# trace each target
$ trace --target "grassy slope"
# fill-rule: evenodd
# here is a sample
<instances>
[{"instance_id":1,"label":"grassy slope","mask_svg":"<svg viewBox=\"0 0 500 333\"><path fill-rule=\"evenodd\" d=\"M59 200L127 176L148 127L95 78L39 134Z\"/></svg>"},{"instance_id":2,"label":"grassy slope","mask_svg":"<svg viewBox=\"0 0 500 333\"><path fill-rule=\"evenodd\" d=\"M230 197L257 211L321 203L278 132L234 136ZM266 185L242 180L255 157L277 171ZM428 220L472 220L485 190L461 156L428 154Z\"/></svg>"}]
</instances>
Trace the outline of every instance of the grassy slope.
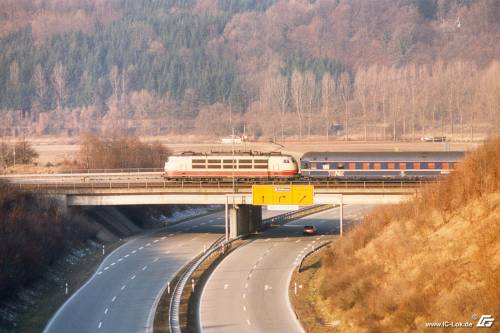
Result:
<instances>
[{"instance_id":1,"label":"grassy slope","mask_svg":"<svg viewBox=\"0 0 500 333\"><path fill-rule=\"evenodd\" d=\"M500 139L488 143L469 156L456 172L440 184L434 185L424 190L422 196L404 204L378 209L344 238L327 251L322 259L323 265L310 283L320 288L315 305L317 314L326 322L340 320L339 330L347 332L401 332L424 331L425 321L470 321L473 314L490 314L500 316Z\"/></svg>"}]
</instances>

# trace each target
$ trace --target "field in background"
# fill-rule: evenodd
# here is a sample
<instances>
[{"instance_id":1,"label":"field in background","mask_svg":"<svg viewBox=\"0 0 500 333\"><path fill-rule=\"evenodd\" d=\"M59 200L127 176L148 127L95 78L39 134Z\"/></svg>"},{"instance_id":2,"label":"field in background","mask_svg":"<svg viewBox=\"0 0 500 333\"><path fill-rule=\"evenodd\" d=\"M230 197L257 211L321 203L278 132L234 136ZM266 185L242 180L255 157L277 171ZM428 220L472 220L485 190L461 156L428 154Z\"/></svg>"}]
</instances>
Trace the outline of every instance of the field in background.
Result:
<instances>
[{"instance_id":1,"label":"field in background","mask_svg":"<svg viewBox=\"0 0 500 333\"><path fill-rule=\"evenodd\" d=\"M304 152L313 151L393 151L397 150L404 151L436 151L449 149L450 150L471 150L477 147L478 143L461 143L457 142L443 143L407 142L351 142L347 143L343 141L314 141L310 142L285 142L281 144L276 144L269 142L249 142L233 146L237 150L280 151L294 155L296 158L301 156ZM80 148L77 139L67 140L52 139L46 138L32 140L33 148L39 153L38 164L43 167L48 163L54 164L62 163L64 160L73 161L76 157ZM196 141L186 142L186 138L176 138L155 137L153 138L140 138L144 141L151 141L158 140L168 147L174 153L190 150L195 151L219 151L223 150L227 151L232 149L233 145L229 144L222 144L212 140L197 139Z\"/></svg>"}]
</instances>

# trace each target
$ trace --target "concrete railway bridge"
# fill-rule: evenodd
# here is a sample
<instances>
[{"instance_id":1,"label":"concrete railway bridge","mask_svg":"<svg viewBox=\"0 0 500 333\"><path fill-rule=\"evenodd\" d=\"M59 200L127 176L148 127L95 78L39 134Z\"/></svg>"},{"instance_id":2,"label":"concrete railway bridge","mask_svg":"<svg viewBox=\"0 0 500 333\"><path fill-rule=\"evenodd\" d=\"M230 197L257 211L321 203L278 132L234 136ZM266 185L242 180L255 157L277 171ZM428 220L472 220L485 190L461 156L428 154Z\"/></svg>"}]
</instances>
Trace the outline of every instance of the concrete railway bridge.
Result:
<instances>
[{"instance_id":1,"label":"concrete railway bridge","mask_svg":"<svg viewBox=\"0 0 500 333\"><path fill-rule=\"evenodd\" d=\"M67 207L88 206L192 204L202 205L215 204L226 205L226 237L233 238L257 231L262 225L262 203L256 203L253 191L255 185L272 185L278 190L284 190L300 186L308 186L312 188L311 197L307 204L296 202L280 202L280 196L269 204L318 205L340 205L340 220L342 226L342 206L348 204L386 204L397 203L417 194L419 190L426 183L419 181L374 181L284 180L164 180L159 172L139 172L137 173L103 173L15 175L1 176L22 190L28 190L55 196Z\"/></svg>"}]
</instances>

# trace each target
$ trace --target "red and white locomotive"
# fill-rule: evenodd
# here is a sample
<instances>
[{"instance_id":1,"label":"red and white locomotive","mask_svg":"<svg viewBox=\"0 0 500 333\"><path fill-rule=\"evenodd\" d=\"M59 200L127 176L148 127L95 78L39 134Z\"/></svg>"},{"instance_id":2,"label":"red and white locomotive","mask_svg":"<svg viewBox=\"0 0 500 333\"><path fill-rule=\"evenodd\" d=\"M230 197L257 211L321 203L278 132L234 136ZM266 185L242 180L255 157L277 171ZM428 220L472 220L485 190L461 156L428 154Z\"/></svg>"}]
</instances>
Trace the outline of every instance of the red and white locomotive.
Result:
<instances>
[{"instance_id":1,"label":"red and white locomotive","mask_svg":"<svg viewBox=\"0 0 500 333\"><path fill-rule=\"evenodd\" d=\"M185 152L175 155L169 157L164 167L164 178L227 178L231 177L244 178L248 177L253 178L295 177L298 173L298 164L292 156L279 153L243 152L239 151L237 152L219 152L205 153Z\"/></svg>"}]
</instances>

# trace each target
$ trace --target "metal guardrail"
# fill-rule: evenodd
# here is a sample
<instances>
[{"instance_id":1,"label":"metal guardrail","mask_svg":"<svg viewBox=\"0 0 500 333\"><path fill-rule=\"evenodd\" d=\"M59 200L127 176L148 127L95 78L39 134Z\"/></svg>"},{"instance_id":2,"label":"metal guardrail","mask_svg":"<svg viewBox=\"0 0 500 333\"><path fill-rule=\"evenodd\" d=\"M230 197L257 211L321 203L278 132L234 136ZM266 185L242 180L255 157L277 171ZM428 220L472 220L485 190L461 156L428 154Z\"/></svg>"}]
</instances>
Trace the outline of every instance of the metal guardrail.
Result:
<instances>
[{"instance_id":1,"label":"metal guardrail","mask_svg":"<svg viewBox=\"0 0 500 333\"><path fill-rule=\"evenodd\" d=\"M263 227L276 225L278 226L290 221L301 218L305 216L326 210L336 207L336 205L317 205L309 207L303 208L299 210L286 213L280 215L265 219L262 221Z\"/></svg>"},{"instance_id":2,"label":"metal guardrail","mask_svg":"<svg viewBox=\"0 0 500 333\"><path fill-rule=\"evenodd\" d=\"M96 189L142 189L154 188L159 189L163 188L200 189L233 189L233 184L231 181L190 181L186 180L176 181L157 180L149 181L143 181L139 180L133 181L128 180L122 181L118 180L114 181L101 181L99 182L83 180L79 182L24 182L10 183L22 190L71 190L88 189L92 190ZM234 190L245 189L250 189L252 185L264 184L269 185L313 185L317 188L358 189L368 189L372 188L383 189L402 189L420 187L425 184L430 183L430 181L324 181L320 180L298 181L282 181L255 180L244 182L236 182L234 185Z\"/></svg>"},{"instance_id":3,"label":"metal guardrail","mask_svg":"<svg viewBox=\"0 0 500 333\"><path fill-rule=\"evenodd\" d=\"M203 263L210 256L217 251L226 247L232 242L240 238L234 239L227 243L225 241L224 237L222 237L212 244L212 245L201 257L197 259L181 277L175 286L173 292L173 296L171 299L169 309L169 333L181 333L180 324L180 320L179 316L180 312L180 305L182 297L182 294L187 283L192 275Z\"/></svg>"},{"instance_id":4,"label":"metal guardrail","mask_svg":"<svg viewBox=\"0 0 500 333\"><path fill-rule=\"evenodd\" d=\"M302 268L303 263L305 259L317 251L321 249L332 242L331 240L329 241L327 241L316 247L312 247L312 249L304 255L303 255L299 265L298 264L297 272L300 273Z\"/></svg>"}]
</instances>

